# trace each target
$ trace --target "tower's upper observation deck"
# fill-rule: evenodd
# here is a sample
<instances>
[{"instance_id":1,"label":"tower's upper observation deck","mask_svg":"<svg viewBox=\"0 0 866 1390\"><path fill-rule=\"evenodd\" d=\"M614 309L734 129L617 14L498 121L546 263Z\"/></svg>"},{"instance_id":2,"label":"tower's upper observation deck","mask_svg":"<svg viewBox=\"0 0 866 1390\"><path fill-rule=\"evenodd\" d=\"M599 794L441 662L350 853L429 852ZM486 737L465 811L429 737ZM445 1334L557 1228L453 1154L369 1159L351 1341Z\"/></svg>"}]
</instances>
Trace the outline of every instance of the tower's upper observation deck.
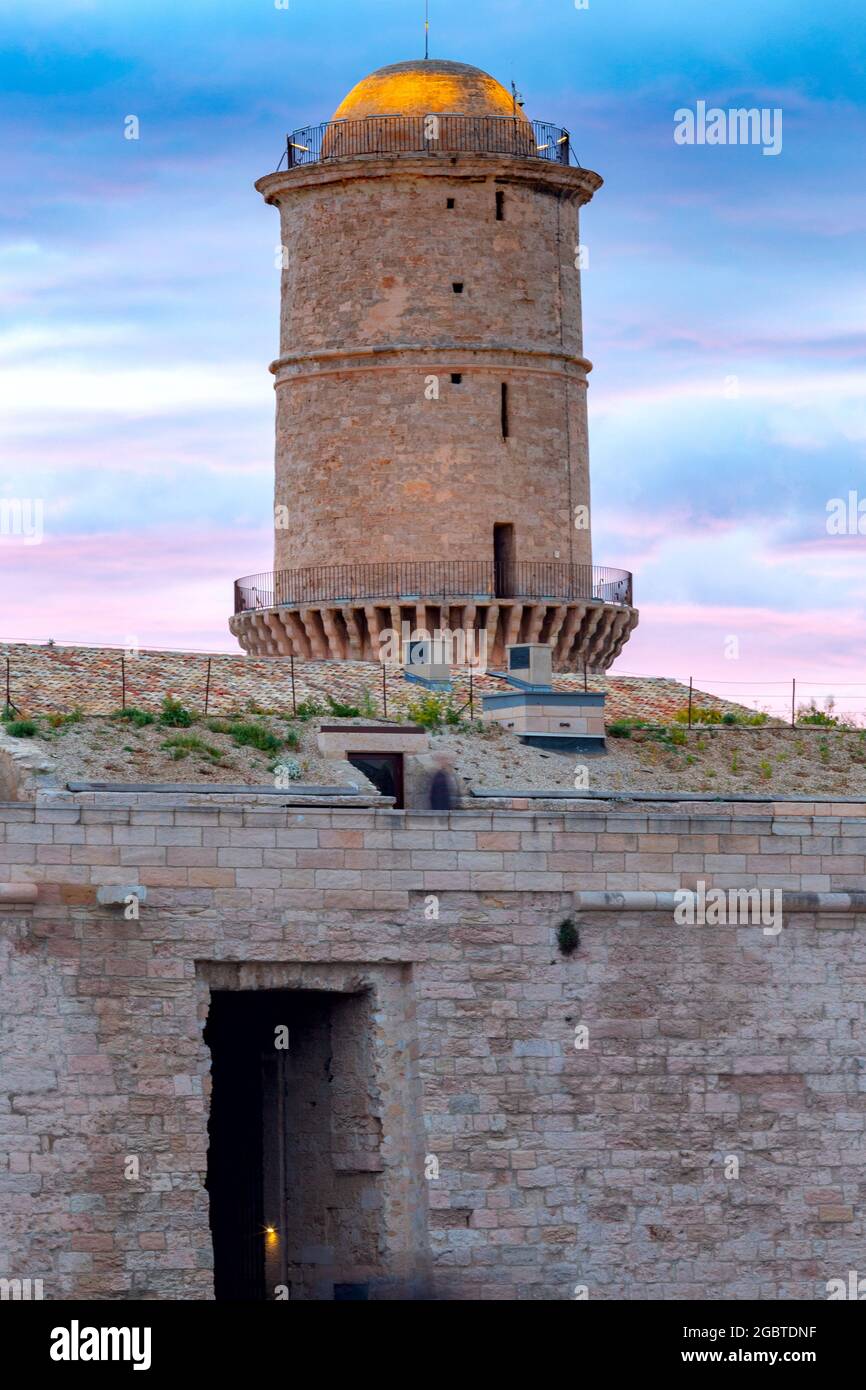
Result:
<instances>
[{"instance_id":1,"label":"tower's upper observation deck","mask_svg":"<svg viewBox=\"0 0 866 1390\"><path fill-rule=\"evenodd\" d=\"M363 155L461 153L484 153L542 159L566 165L571 161L570 133L561 127L528 119L516 97L487 72L467 64L437 59L425 59L388 65L365 77L349 92L329 121L295 131L287 137L285 160L288 167Z\"/></svg>"}]
</instances>

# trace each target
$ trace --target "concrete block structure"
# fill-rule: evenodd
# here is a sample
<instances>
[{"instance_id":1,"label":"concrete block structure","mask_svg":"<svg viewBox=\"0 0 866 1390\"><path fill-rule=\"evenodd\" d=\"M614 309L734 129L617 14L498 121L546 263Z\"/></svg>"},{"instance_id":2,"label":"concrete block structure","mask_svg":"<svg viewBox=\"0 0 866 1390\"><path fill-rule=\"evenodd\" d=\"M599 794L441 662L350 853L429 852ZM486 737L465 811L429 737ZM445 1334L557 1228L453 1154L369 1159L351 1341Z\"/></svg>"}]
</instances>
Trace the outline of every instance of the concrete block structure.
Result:
<instances>
[{"instance_id":1,"label":"concrete block structure","mask_svg":"<svg viewBox=\"0 0 866 1390\"><path fill-rule=\"evenodd\" d=\"M485 695L483 699L482 721L498 723L521 738L523 742L594 752L603 752L605 748L604 694L588 692L528 691L511 690Z\"/></svg>"},{"instance_id":2,"label":"concrete block structure","mask_svg":"<svg viewBox=\"0 0 866 1390\"><path fill-rule=\"evenodd\" d=\"M361 81L328 123L289 137L286 167L257 181L258 191L279 211L284 258L279 356L272 365L277 396L274 571L237 581L231 629L248 653L376 661L387 632L445 630L484 637L488 663L503 663L506 644L541 641L552 648L556 670L608 669L637 623L630 574L592 564L586 389L591 364L584 355L581 318L579 212L602 184L599 175L571 164L569 132L529 119L499 82L474 67L432 60L392 65Z\"/></svg>"}]
</instances>

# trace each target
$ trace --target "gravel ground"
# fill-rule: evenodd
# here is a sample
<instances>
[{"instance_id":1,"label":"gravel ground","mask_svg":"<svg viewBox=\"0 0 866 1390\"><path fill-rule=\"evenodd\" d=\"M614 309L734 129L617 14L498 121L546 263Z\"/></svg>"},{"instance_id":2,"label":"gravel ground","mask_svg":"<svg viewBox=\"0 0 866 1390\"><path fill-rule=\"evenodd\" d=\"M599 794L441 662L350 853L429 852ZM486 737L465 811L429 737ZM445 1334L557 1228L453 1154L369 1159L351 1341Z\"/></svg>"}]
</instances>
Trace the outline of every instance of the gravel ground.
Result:
<instances>
[{"instance_id":1,"label":"gravel ground","mask_svg":"<svg viewBox=\"0 0 866 1390\"><path fill-rule=\"evenodd\" d=\"M172 782L214 784L225 783L274 785L273 764L283 756L296 758L301 766L301 783L337 785L342 779L316 749L314 725L300 723L291 724L278 717L247 716L245 720L262 725L282 741L293 728L301 738L299 748L284 747L281 753L264 752L249 746L238 747L230 735L209 729L207 720L198 720L190 728L172 728L155 724L139 727L107 717L93 716L51 732L44 720L37 720L41 736L25 741L40 751L55 768L53 775L61 786L70 780L126 782ZM192 735L215 752L193 750L180 758L173 758L171 749L163 747L170 739Z\"/></svg>"},{"instance_id":2,"label":"gravel ground","mask_svg":"<svg viewBox=\"0 0 866 1390\"><path fill-rule=\"evenodd\" d=\"M660 743L639 732L630 739L608 738L606 755L553 752L527 747L495 724L481 731L447 729L431 737L431 748L449 752L465 796L473 787L514 790L574 789L576 769L587 768L589 792L646 791L816 796L826 794L866 797L866 732L846 733L826 729L718 728L684 731L684 746ZM301 782L332 785L345 779L345 770L322 758L315 745L320 719L291 723L281 716L244 715L282 740L295 731L301 743L278 754L236 745L231 735L198 720L188 729L150 725L143 727L95 715L51 731L45 719L38 719L39 737L24 742L54 766L54 777L62 786L67 780L273 784L272 766L281 756L294 757L301 763ZM194 749L176 760L166 742L189 735L201 740L210 751ZM325 722L377 723L371 719L337 721L329 716Z\"/></svg>"},{"instance_id":3,"label":"gravel ground","mask_svg":"<svg viewBox=\"0 0 866 1390\"><path fill-rule=\"evenodd\" d=\"M449 733L435 739L433 745L446 747L455 759L455 770L466 792L472 787L528 789L573 789L578 765L588 768L589 792L620 791L724 793L808 796L824 792L848 796L866 795L866 734L807 728L794 730L765 728L743 729L720 727L685 732L685 746L674 747L641 737L628 739L607 738L607 754L555 753L527 747L500 729L486 735Z\"/></svg>"}]
</instances>

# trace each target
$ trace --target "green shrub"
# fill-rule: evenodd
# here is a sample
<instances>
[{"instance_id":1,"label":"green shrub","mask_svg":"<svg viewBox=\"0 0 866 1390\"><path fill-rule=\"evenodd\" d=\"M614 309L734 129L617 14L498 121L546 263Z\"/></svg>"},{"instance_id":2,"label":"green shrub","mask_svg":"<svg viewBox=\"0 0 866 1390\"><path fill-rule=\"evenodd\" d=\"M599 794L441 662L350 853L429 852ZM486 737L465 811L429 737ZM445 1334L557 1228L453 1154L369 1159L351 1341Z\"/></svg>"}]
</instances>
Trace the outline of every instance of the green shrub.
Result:
<instances>
[{"instance_id":1,"label":"green shrub","mask_svg":"<svg viewBox=\"0 0 866 1390\"><path fill-rule=\"evenodd\" d=\"M80 723L83 718L83 712L77 707L67 714L55 713L48 716L48 724L52 729L57 730L72 725Z\"/></svg>"},{"instance_id":2,"label":"green shrub","mask_svg":"<svg viewBox=\"0 0 866 1390\"><path fill-rule=\"evenodd\" d=\"M241 747L246 746L255 748L266 753L278 753L283 746L283 741L277 737L261 724L250 722L237 721L232 723L230 729L231 736L236 746Z\"/></svg>"},{"instance_id":3,"label":"green shrub","mask_svg":"<svg viewBox=\"0 0 866 1390\"><path fill-rule=\"evenodd\" d=\"M691 711L691 724L715 725L722 723L723 717L721 711L715 708L697 705L693 705ZM684 724L689 723L689 710L687 706L676 711L674 718L677 723Z\"/></svg>"},{"instance_id":4,"label":"green shrub","mask_svg":"<svg viewBox=\"0 0 866 1390\"><path fill-rule=\"evenodd\" d=\"M299 748L301 741L300 733L296 730L291 728L286 731L284 738L284 745L289 748L294 749Z\"/></svg>"},{"instance_id":5,"label":"green shrub","mask_svg":"<svg viewBox=\"0 0 866 1390\"><path fill-rule=\"evenodd\" d=\"M230 721L223 719L213 718L205 721L206 728L213 733L228 735L231 733L232 725Z\"/></svg>"},{"instance_id":6,"label":"green shrub","mask_svg":"<svg viewBox=\"0 0 866 1390\"><path fill-rule=\"evenodd\" d=\"M33 738L38 732L38 728L35 721L28 719L17 719L6 722L5 727L7 734L13 737L26 738Z\"/></svg>"},{"instance_id":7,"label":"green shrub","mask_svg":"<svg viewBox=\"0 0 866 1390\"><path fill-rule=\"evenodd\" d=\"M796 723L800 725L814 726L828 728L847 728L852 727L849 722L833 714L834 702L830 698L826 703L826 709L822 711L818 709L813 698L807 705L800 706L797 710Z\"/></svg>"},{"instance_id":8,"label":"green shrub","mask_svg":"<svg viewBox=\"0 0 866 1390\"><path fill-rule=\"evenodd\" d=\"M579 935L576 925L572 919L567 919L558 925L556 934L559 950L565 956L571 955L579 946Z\"/></svg>"},{"instance_id":9,"label":"green shrub","mask_svg":"<svg viewBox=\"0 0 866 1390\"><path fill-rule=\"evenodd\" d=\"M327 699L330 714L335 717L342 718L356 718L360 716L361 710L356 706L350 705L339 702L328 694Z\"/></svg>"},{"instance_id":10,"label":"green shrub","mask_svg":"<svg viewBox=\"0 0 866 1390\"><path fill-rule=\"evenodd\" d=\"M159 718L159 723L164 726L181 728L190 727L194 721L194 716L178 701L168 695L164 700Z\"/></svg>"},{"instance_id":11,"label":"green shrub","mask_svg":"<svg viewBox=\"0 0 866 1390\"><path fill-rule=\"evenodd\" d=\"M131 723L138 728L156 723L155 716L138 708L130 706L116 711L111 715L111 719L126 721Z\"/></svg>"},{"instance_id":12,"label":"green shrub","mask_svg":"<svg viewBox=\"0 0 866 1390\"><path fill-rule=\"evenodd\" d=\"M220 749L205 742L195 735L176 735L162 743L161 747L165 750L169 751L173 760L177 761L187 758L191 752L199 753L208 761L212 763L219 763L222 759L222 753Z\"/></svg>"},{"instance_id":13,"label":"green shrub","mask_svg":"<svg viewBox=\"0 0 866 1390\"><path fill-rule=\"evenodd\" d=\"M406 711L409 721L431 731L440 729L445 722L454 723L459 723L459 714L456 720L449 719L449 715L453 707L451 701L432 692L407 703Z\"/></svg>"},{"instance_id":14,"label":"green shrub","mask_svg":"<svg viewBox=\"0 0 866 1390\"><path fill-rule=\"evenodd\" d=\"M687 733L682 727L672 727L669 732L669 742L675 746L685 746L687 742Z\"/></svg>"},{"instance_id":15,"label":"green shrub","mask_svg":"<svg viewBox=\"0 0 866 1390\"><path fill-rule=\"evenodd\" d=\"M359 704L360 712L362 716L369 718L374 718L378 717L378 712L375 700L370 690L366 688L362 692Z\"/></svg>"},{"instance_id":16,"label":"green shrub","mask_svg":"<svg viewBox=\"0 0 866 1390\"><path fill-rule=\"evenodd\" d=\"M730 727L741 725L746 726L756 726L766 724L769 717L765 712L760 711L754 712L722 711L716 708L698 705L692 705L691 720L692 725L716 726L723 725ZM679 724L687 724L689 720L689 713L687 705L675 712L674 719Z\"/></svg>"},{"instance_id":17,"label":"green shrub","mask_svg":"<svg viewBox=\"0 0 866 1390\"><path fill-rule=\"evenodd\" d=\"M770 762L766 760L762 760L759 765L761 775L764 780L771 780L773 770Z\"/></svg>"},{"instance_id":18,"label":"green shrub","mask_svg":"<svg viewBox=\"0 0 866 1390\"><path fill-rule=\"evenodd\" d=\"M325 710L323 706L313 699L300 702L297 706L296 711L296 717L305 722L320 717L325 714Z\"/></svg>"},{"instance_id":19,"label":"green shrub","mask_svg":"<svg viewBox=\"0 0 866 1390\"><path fill-rule=\"evenodd\" d=\"M674 731L663 725L655 724L645 720L633 718L626 718L613 721L606 728L608 734L615 738L631 738L636 731L640 731L647 741L669 745L675 742L679 744L685 742L685 736L674 738Z\"/></svg>"}]
</instances>

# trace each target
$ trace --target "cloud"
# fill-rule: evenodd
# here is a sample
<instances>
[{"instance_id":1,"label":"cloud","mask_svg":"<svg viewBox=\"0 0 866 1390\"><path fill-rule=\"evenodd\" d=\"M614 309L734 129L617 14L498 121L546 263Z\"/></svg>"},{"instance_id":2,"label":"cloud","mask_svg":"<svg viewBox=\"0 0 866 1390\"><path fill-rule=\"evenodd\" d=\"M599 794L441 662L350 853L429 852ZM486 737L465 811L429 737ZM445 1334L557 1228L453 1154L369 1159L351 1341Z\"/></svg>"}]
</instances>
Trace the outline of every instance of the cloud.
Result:
<instances>
[{"instance_id":1,"label":"cloud","mask_svg":"<svg viewBox=\"0 0 866 1390\"><path fill-rule=\"evenodd\" d=\"M718 633L743 631L743 669L849 672L863 648L864 580L860 539L826 536L826 500L866 486L866 337L863 333L865 190L857 176L866 130L856 33L860 0L838 0L816 28L813 10L784 0L729 0L721 25L716 8L629 0L580 12L563 0L481 0L434 16L433 51L475 62L522 89L532 115L569 125L579 157L607 181L581 218L592 266L583 276L586 346L596 363L589 392L595 553L599 563L634 567L642 621L621 662L653 670L696 663L726 679ZM8 194L0 211L2 495L44 495L48 539L27 552L0 548L4 633L123 641L130 628L152 643L235 646L225 627L235 575L269 568L274 398L266 364L277 354L279 278L272 263L278 222L250 185L277 162L286 130L325 118L363 72L417 50L421 30L402 8L372 0L277 9L222 0L119 6L107 0L60 0L0 15L8 77L0 103L7 129ZM721 105L782 105L785 148L773 161L751 148L682 149L672 143L673 111L699 97ZM123 140L123 117L141 117L141 141Z\"/></svg>"}]
</instances>

